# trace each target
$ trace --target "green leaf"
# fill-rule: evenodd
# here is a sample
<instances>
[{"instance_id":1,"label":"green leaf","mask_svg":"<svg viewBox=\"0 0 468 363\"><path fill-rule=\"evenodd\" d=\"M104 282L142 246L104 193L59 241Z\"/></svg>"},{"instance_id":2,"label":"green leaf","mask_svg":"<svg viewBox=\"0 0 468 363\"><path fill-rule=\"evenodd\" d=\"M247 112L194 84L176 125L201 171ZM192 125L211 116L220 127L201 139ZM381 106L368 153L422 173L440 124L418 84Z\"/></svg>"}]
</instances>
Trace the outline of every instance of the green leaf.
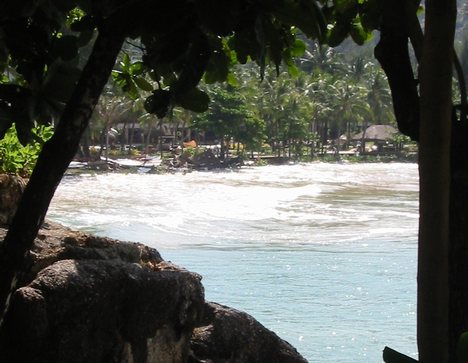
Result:
<instances>
[{"instance_id":1,"label":"green leaf","mask_svg":"<svg viewBox=\"0 0 468 363\"><path fill-rule=\"evenodd\" d=\"M372 38L372 32L366 31L362 25L360 20L358 16L355 20L351 23L350 34L355 43L362 46L364 43Z\"/></svg>"},{"instance_id":2,"label":"green leaf","mask_svg":"<svg viewBox=\"0 0 468 363\"><path fill-rule=\"evenodd\" d=\"M302 40L296 39L292 47L291 48L291 55L295 57L299 57L303 55L305 53L306 49L306 45Z\"/></svg>"},{"instance_id":3,"label":"green leaf","mask_svg":"<svg viewBox=\"0 0 468 363\"><path fill-rule=\"evenodd\" d=\"M153 91L153 87L147 80L142 77L136 77L133 79L136 85L141 89L149 92Z\"/></svg>"},{"instance_id":4,"label":"green leaf","mask_svg":"<svg viewBox=\"0 0 468 363\"><path fill-rule=\"evenodd\" d=\"M132 78L128 76L126 80L127 85L128 86L124 87L129 96L134 100L138 99L140 95L138 89L138 88L135 82Z\"/></svg>"},{"instance_id":5,"label":"green leaf","mask_svg":"<svg viewBox=\"0 0 468 363\"><path fill-rule=\"evenodd\" d=\"M196 112L202 112L207 111L210 99L208 95L204 92L194 87L192 90L176 96L176 103L180 106L186 109Z\"/></svg>"},{"instance_id":6,"label":"green leaf","mask_svg":"<svg viewBox=\"0 0 468 363\"><path fill-rule=\"evenodd\" d=\"M137 76L141 75L144 71L145 67L143 62L139 61L130 65L129 69L129 73L133 76Z\"/></svg>"},{"instance_id":7,"label":"green leaf","mask_svg":"<svg viewBox=\"0 0 468 363\"><path fill-rule=\"evenodd\" d=\"M130 73L130 68L131 64L129 56L127 53L124 53L122 59L122 60L120 63L122 70L125 73Z\"/></svg>"},{"instance_id":8,"label":"green leaf","mask_svg":"<svg viewBox=\"0 0 468 363\"><path fill-rule=\"evenodd\" d=\"M229 72L226 80L229 85L235 87L239 85L239 83L236 77L233 73Z\"/></svg>"},{"instance_id":9,"label":"green leaf","mask_svg":"<svg viewBox=\"0 0 468 363\"><path fill-rule=\"evenodd\" d=\"M18 139L16 129L16 124L13 124L7 131L3 140L0 140L0 171L3 172L20 174L24 176L30 174L38 157L44 142L52 136L53 130L51 126L40 126L32 129L31 135L33 136L31 143L25 146L21 145Z\"/></svg>"},{"instance_id":10,"label":"green leaf","mask_svg":"<svg viewBox=\"0 0 468 363\"><path fill-rule=\"evenodd\" d=\"M113 80L116 81L121 78L122 72L117 70L113 70L111 73Z\"/></svg>"},{"instance_id":11,"label":"green leaf","mask_svg":"<svg viewBox=\"0 0 468 363\"><path fill-rule=\"evenodd\" d=\"M297 67L293 64L289 64L288 67L288 72L291 76L296 77L299 75L299 71Z\"/></svg>"}]
</instances>

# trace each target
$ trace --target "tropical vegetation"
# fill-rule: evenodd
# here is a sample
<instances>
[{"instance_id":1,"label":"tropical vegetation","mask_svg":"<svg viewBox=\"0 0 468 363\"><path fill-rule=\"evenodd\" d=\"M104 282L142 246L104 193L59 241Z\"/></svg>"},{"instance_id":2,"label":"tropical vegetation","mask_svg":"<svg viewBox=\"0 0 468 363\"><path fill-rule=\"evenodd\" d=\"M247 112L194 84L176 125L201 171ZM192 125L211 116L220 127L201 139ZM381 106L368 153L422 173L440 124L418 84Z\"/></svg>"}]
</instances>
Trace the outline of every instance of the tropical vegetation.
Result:
<instances>
[{"instance_id":1,"label":"tropical vegetation","mask_svg":"<svg viewBox=\"0 0 468 363\"><path fill-rule=\"evenodd\" d=\"M43 145L53 134L53 127L41 125L32 129L33 137L33 141L25 145L23 145L19 142L14 125L8 129L0 143L0 173L3 173L19 175L23 177L28 177L31 173L34 167Z\"/></svg>"},{"instance_id":2,"label":"tropical vegetation","mask_svg":"<svg viewBox=\"0 0 468 363\"><path fill-rule=\"evenodd\" d=\"M209 84L226 82L235 86L235 64L251 61L258 65L260 78L268 80L268 64L281 74L281 64L306 89L310 83L301 81L299 68L294 59L306 49L300 35L333 47L341 43L349 36L359 45L369 41L374 30L381 33L374 52L388 79L397 123L401 132L419 142L420 194L420 213L418 275L418 342L420 362L455 362L457 340L468 328L467 256L468 210L464 204L467 199L468 128L466 122L467 107L462 68L453 51L457 9L456 0L426 0L424 33L417 16L420 2L416 0L317 0L238 0L226 2L210 0L177 0L169 2L116 0L110 1L69 0L65 1L25 1L6 0L2 4L0 19L0 69L3 73L0 88L0 134L2 138L14 123L19 141L24 144L34 139L32 128L38 124L55 123L54 135L44 144L14 219L0 248L0 316L7 310L10 293L17 287L17 275L23 268L24 257L31 247L45 216L55 190L77 150L124 43L131 42L144 49L142 59L123 63L114 75L117 84L135 100L143 98L145 111L161 120L179 107L195 112L203 112L209 109L209 92L199 85L202 79ZM303 95L295 92L286 93L287 86L278 77L278 88L268 97L276 97L278 114L270 115L266 107L261 107L266 125L271 125L269 137L279 146L286 142L295 145L306 138L303 113L311 112L321 120L316 126L318 138L325 141L332 131L337 135L373 118L368 103L378 103L381 98L378 77L368 82L376 87L373 95L358 81L363 64L356 64L353 73L357 82L340 82L331 71L322 81L311 82L309 95L315 89L324 91L305 106L301 102ZM454 63L460 86L460 100L455 106L452 97L452 71ZM341 101L329 107L320 99L328 97L328 91ZM324 63L318 58L308 63L310 75ZM223 129L220 136L235 134ZM416 57L410 56L409 41Z\"/></svg>"},{"instance_id":3,"label":"tropical vegetation","mask_svg":"<svg viewBox=\"0 0 468 363\"><path fill-rule=\"evenodd\" d=\"M92 131L91 143L103 145L103 139L110 128L120 128L122 136L130 129L138 128L144 132L148 139L144 144L140 142L140 149L147 149L149 138L147 125L152 121L154 125L172 123L172 147L182 144L191 130L194 135L213 133L221 148L223 158L229 142L232 146L241 144L240 152L269 152L275 155L292 157L298 159L312 157L316 154L325 155L324 150L336 142L342 150L350 146L351 137L374 123L397 126L392 108L390 89L385 75L380 67L371 57L359 54L351 58L325 45L308 41L307 49L296 49L298 57L293 68L280 66L277 70L266 68L262 80L257 68L250 63L233 67L228 84L210 83L206 76L201 82L203 91L208 95L211 101L206 112L198 114L176 106L169 114L160 119L138 107L148 94L142 88L138 93L136 82L132 83L126 99L115 86L125 87L131 78L123 78L124 72L118 69L131 69L130 64L141 66L142 52L128 49L113 74L114 82L107 85L108 90L98 103L97 110L90 122L90 130L100 130L100 132ZM151 79L136 78L147 90L155 84ZM130 141L120 137L121 147ZM157 137L154 145L159 148Z\"/></svg>"}]
</instances>

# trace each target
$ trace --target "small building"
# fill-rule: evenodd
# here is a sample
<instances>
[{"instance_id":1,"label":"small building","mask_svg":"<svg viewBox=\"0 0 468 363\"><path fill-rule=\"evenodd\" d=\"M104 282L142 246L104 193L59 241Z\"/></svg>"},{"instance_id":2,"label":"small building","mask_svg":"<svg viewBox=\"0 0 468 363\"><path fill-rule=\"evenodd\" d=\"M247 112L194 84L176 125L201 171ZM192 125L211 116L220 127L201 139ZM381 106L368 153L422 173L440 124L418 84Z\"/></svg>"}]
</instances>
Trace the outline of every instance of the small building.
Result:
<instances>
[{"instance_id":1,"label":"small building","mask_svg":"<svg viewBox=\"0 0 468 363\"><path fill-rule=\"evenodd\" d=\"M394 150L393 141L395 136L399 131L390 125L373 125L368 127L365 131L355 134L352 138L353 141L359 144L363 143L366 147L366 151L368 151L383 152L386 148Z\"/></svg>"}]
</instances>

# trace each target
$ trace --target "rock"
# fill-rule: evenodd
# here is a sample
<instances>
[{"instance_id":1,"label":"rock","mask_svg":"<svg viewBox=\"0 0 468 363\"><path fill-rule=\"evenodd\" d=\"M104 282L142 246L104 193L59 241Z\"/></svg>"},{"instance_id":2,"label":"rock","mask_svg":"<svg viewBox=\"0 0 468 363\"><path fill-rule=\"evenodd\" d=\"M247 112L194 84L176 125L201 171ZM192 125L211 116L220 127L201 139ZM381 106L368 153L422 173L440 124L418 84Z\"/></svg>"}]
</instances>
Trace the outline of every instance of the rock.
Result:
<instances>
[{"instance_id":1,"label":"rock","mask_svg":"<svg viewBox=\"0 0 468 363\"><path fill-rule=\"evenodd\" d=\"M199 320L203 304L203 291L198 276L188 272L174 269L151 270L136 264L131 264L116 260L63 260L55 263L40 272L35 280L26 287L18 289L13 296L10 310L5 323L6 340L10 362L61 362L65 363L82 362L185 362L188 354L188 344L193 327Z\"/></svg>"},{"instance_id":2,"label":"rock","mask_svg":"<svg viewBox=\"0 0 468 363\"><path fill-rule=\"evenodd\" d=\"M305 359L288 343L266 328L248 314L216 303L206 303L203 326L196 328L193 334L191 344L191 362L222 363L308 363Z\"/></svg>"},{"instance_id":3,"label":"rock","mask_svg":"<svg viewBox=\"0 0 468 363\"><path fill-rule=\"evenodd\" d=\"M20 199L26 185L26 181L22 178L18 176L14 175L6 174L0 174L0 225L8 225L10 224L15 213Z\"/></svg>"},{"instance_id":4,"label":"rock","mask_svg":"<svg viewBox=\"0 0 468 363\"><path fill-rule=\"evenodd\" d=\"M211 169L220 168L221 166L221 160L216 157L211 149L206 149L203 153L197 154L192 158L192 164L196 166L198 168L204 168Z\"/></svg>"},{"instance_id":5,"label":"rock","mask_svg":"<svg viewBox=\"0 0 468 363\"><path fill-rule=\"evenodd\" d=\"M138 263L149 266L151 268L164 261L157 250L139 243L124 242L109 238L96 236L71 230L56 223L48 221L43 226L39 232L32 249L28 257L31 268L30 279L38 272L54 262L65 259L85 260L96 259L108 260L117 259L129 263Z\"/></svg>"},{"instance_id":6,"label":"rock","mask_svg":"<svg viewBox=\"0 0 468 363\"><path fill-rule=\"evenodd\" d=\"M178 363L187 361L190 337L194 326L199 324L203 312L204 294L200 276L162 260L158 252L141 244L121 242L106 238L95 237L69 230L54 224L48 224L41 231L28 258L33 269L21 282L28 284L14 292L0 337L0 362L57 363L89 362Z\"/></svg>"},{"instance_id":7,"label":"rock","mask_svg":"<svg viewBox=\"0 0 468 363\"><path fill-rule=\"evenodd\" d=\"M26 259L29 272L22 275L19 284L20 288L14 292L0 335L0 362L11 363L172 363L192 362L241 363L302 363L306 362L294 348L264 327L248 314L214 303L206 303L200 276L163 260L157 251L141 244L124 242L74 231L47 221L40 231L33 247ZM0 241L5 237L5 230L0 227Z\"/></svg>"},{"instance_id":8,"label":"rock","mask_svg":"<svg viewBox=\"0 0 468 363\"><path fill-rule=\"evenodd\" d=\"M72 230L57 223L48 221L43 224L36 238L33 246L27 257L26 265L29 267L28 273L24 275L21 285L25 285L31 282L38 272L57 261L67 259L83 260L90 259L100 259L107 260L116 259L130 263L139 263L151 267L164 261L157 250L139 243L125 242L109 238L96 236ZM6 236L6 229L0 227L0 242Z\"/></svg>"}]
</instances>

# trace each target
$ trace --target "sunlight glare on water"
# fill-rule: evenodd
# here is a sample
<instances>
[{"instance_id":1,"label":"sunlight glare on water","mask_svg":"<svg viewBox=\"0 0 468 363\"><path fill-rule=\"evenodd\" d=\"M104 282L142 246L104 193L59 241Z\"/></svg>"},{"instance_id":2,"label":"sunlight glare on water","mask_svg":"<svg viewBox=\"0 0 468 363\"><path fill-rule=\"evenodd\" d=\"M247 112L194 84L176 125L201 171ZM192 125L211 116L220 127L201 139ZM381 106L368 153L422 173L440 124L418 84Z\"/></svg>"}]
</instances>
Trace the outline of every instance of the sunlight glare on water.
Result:
<instances>
[{"instance_id":1,"label":"sunlight glare on water","mask_svg":"<svg viewBox=\"0 0 468 363\"><path fill-rule=\"evenodd\" d=\"M334 164L315 163L283 166L268 166L221 172L200 172L168 174L84 174L65 177L54 198L48 217L73 227L111 237L145 243L160 250L164 257L203 275L207 299L245 310L291 343L311 362L381 362L381 351L386 344L410 355L415 355L415 299L416 241L418 217L418 177L416 164Z\"/></svg>"}]
</instances>

